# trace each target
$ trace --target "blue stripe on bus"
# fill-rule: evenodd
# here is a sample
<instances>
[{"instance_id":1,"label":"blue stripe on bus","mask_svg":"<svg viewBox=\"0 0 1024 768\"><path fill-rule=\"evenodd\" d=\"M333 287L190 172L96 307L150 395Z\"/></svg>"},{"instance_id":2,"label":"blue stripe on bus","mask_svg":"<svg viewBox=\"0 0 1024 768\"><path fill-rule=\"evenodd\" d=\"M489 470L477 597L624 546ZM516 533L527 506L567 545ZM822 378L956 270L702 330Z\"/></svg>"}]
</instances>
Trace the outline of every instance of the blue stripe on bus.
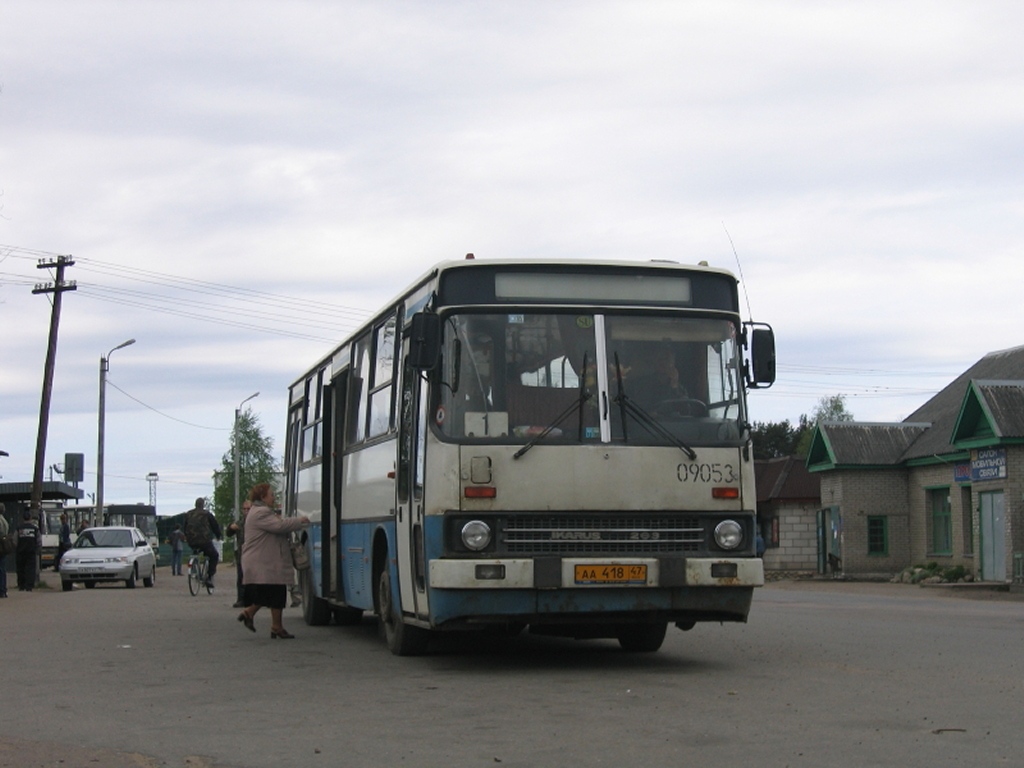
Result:
<instances>
[{"instance_id":1,"label":"blue stripe on bus","mask_svg":"<svg viewBox=\"0 0 1024 768\"><path fill-rule=\"evenodd\" d=\"M556 614L563 617L579 616L585 617L597 614L671 610L673 606L673 589L649 589L609 588L605 589L557 589L551 590L481 589L461 590L433 589L430 596L432 623L439 625L451 620L466 617L502 617L527 619L532 616Z\"/></svg>"}]
</instances>

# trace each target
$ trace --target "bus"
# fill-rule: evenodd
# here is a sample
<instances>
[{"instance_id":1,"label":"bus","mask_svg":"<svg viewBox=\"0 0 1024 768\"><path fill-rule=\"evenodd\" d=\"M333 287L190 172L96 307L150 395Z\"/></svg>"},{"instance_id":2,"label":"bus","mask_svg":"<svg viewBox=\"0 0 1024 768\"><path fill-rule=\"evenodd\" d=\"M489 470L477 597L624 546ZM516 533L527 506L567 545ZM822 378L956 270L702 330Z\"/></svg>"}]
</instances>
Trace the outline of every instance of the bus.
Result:
<instances>
[{"instance_id":1,"label":"bus","mask_svg":"<svg viewBox=\"0 0 1024 768\"><path fill-rule=\"evenodd\" d=\"M65 511L64 507L59 503L43 501L41 505L41 515L39 519L40 533L40 560L39 565L40 569L51 568L56 569L59 564L57 558L59 551L59 536L61 523L60 517Z\"/></svg>"},{"instance_id":2,"label":"bus","mask_svg":"<svg viewBox=\"0 0 1024 768\"><path fill-rule=\"evenodd\" d=\"M659 262L480 260L468 258L436 265L290 386L286 435L284 515L308 515L312 524L303 538L312 566L298 573L307 624L357 623L365 613L376 614L382 638L396 655L422 654L436 633L480 629L585 638L613 638L627 651L650 652L660 649L670 623L685 631L699 622L744 622L765 572L755 551L756 503L747 390L774 383L775 345L771 326L741 320L737 278L723 269ZM674 381L656 383L657 371L674 371Z\"/></svg>"},{"instance_id":3,"label":"bus","mask_svg":"<svg viewBox=\"0 0 1024 768\"><path fill-rule=\"evenodd\" d=\"M103 525L108 526L126 526L138 528L143 534L154 551L154 554L158 552L160 542L157 524L157 516L155 506L141 503L135 504L112 504L104 506Z\"/></svg>"}]
</instances>

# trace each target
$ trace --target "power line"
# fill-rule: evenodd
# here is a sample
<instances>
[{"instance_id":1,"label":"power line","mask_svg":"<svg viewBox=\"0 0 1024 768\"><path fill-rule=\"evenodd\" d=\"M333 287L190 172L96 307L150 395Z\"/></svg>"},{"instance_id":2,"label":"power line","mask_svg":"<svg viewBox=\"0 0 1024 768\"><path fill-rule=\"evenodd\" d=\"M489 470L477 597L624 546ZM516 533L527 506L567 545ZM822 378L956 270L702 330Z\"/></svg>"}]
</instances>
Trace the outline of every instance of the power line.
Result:
<instances>
[{"instance_id":1,"label":"power line","mask_svg":"<svg viewBox=\"0 0 1024 768\"><path fill-rule=\"evenodd\" d=\"M157 409L138 399L111 382L107 379L106 384L112 387L133 401L147 409L152 411L163 417L173 421L197 428L216 431L231 431L230 427L213 427L195 424L169 415Z\"/></svg>"}]
</instances>

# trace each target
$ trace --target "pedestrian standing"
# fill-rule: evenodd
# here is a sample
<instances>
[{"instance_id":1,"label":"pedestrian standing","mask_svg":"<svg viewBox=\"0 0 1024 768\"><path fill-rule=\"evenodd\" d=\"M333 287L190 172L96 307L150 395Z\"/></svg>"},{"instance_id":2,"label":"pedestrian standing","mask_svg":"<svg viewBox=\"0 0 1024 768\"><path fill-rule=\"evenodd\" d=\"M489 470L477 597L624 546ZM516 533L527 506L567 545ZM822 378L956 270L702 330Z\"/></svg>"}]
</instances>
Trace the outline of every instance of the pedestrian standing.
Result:
<instances>
[{"instance_id":1,"label":"pedestrian standing","mask_svg":"<svg viewBox=\"0 0 1024 768\"><path fill-rule=\"evenodd\" d=\"M16 555L17 580L19 590L31 592L34 588L36 581L38 558L41 540L39 528L35 523L29 510L25 510L21 524L16 529L17 538Z\"/></svg>"},{"instance_id":2,"label":"pedestrian standing","mask_svg":"<svg viewBox=\"0 0 1024 768\"><path fill-rule=\"evenodd\" d=\"M4 504L0 502L0 598L7 598L7 578L6 557L7 551L3 547L6 542L6 538L9 532L9 525L5 515L6 509Z\"/></svg>"},{"instance_id":3,"label":"pedestrian standing","mask_svg":"<svg viewBox=\"0 0 1024 768\"><path fill-rule=\"evenodd\" d=\"M180 525L175 526L169 536L168 543L170 544L172 556L171 561L172 575L182 575L182 560L185 537Z\"/></svg>"},{"instance_id":4,"label":"pedestrian standing","mask_svg":"<svg viewBox=\"0 0 1024 768\"><path fill-rule=\"evenodd\" d=\"M227 528L227 534L235 536L235 554L237 598L233 608L241 608L246 606L244 590L242 560L242 551L245 535L244 529L246 517L252 505L251 500L247 499L241 505L240 519L229 524Z\"/></svg>"},{"instance_id":5,"label":"pedestrian standing","mask_svg":"<svg viewBox=\"0 0 1024 768\"><path fill-rule=\"evenodd\" d=\"M54 565L54 570L59 572L59 566L62 558L65 553L72 548L71 537L71 530L67 514L63 512L60 516L59 542L58 553Z\"/></svg>"}]
</instances>

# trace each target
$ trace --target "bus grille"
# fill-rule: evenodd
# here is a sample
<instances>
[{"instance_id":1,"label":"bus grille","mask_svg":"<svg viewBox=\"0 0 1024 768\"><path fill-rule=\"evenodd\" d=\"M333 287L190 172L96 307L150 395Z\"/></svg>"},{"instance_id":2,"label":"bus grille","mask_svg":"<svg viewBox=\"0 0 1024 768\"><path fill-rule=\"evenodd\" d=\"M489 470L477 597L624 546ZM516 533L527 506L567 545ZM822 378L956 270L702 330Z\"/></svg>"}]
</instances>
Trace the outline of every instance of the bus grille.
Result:
<instances>
[{"instance_id":1,"label":"bus grille","mask_svg":"<svg viewBox=\"0 0 1024 768\"><path fill-rule=\"evenodd\" d=\"M502 547L509 555L573 555L596 554L640 555L647 554L697 552L706 549L705 527L701 518L693 515L625 516L596 516L583 514L559 516L518 516L504 520Z\"/></svg>"}]
</instances>

